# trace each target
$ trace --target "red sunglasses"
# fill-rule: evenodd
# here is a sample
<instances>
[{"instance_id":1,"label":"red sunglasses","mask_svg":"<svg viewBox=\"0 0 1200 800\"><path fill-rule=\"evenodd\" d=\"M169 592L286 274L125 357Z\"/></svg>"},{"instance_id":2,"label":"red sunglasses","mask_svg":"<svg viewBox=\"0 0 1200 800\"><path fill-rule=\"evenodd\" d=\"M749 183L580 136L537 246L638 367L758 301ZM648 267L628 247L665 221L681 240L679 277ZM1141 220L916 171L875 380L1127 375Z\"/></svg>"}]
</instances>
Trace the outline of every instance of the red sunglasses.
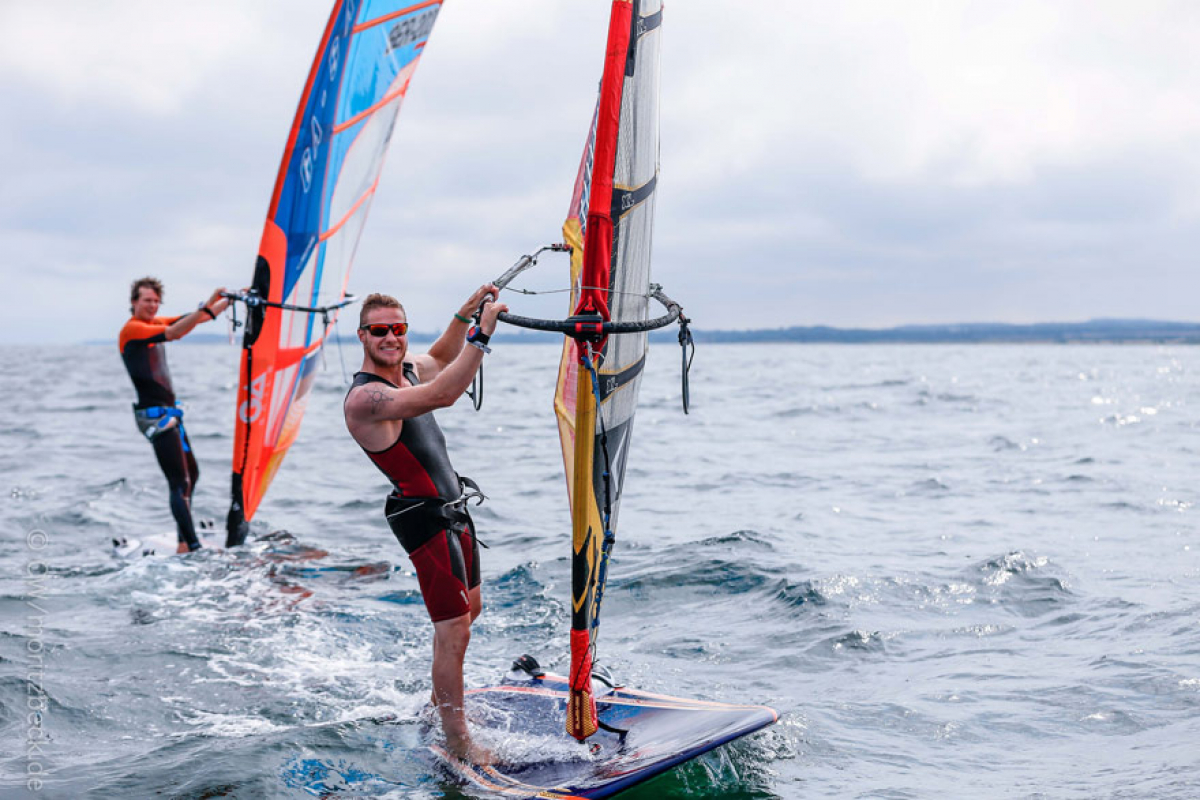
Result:
<instances>
[{"instance_id":1,"label":"red sunglasses","mask_svg":"<svg viewBox=\"0 0 1200 800\"><path fill-rule=\"evenodd\" d=\"M358 330L364 330L369 332L371 336L381 338L387 335L389 331L398 337L405 335L408 329L408 322L397 322L395 323L380 323L361 325Z\"/></svg>"}]
</instances>

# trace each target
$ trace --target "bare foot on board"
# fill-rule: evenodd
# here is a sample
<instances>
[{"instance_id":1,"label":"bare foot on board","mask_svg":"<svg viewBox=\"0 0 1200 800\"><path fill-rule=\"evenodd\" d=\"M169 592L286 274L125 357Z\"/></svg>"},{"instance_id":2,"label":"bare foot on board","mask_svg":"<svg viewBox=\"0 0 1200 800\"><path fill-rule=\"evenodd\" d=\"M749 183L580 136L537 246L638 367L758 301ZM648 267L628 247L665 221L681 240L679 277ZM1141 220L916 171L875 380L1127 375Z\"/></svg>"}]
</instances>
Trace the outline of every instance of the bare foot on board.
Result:
<instances>
[{"instance_id":1,"label":"bare foot on board","mask_svg":"<svg viewBox=\"0 0 1200 800\"><path fill-rule=\"evenodd\" d=\"M476 766L487 766L496 764L498 760L493 752L482 746L472 742L469 738L447 737L447 750L453 757Z\"/></svg>"}]
</instances>

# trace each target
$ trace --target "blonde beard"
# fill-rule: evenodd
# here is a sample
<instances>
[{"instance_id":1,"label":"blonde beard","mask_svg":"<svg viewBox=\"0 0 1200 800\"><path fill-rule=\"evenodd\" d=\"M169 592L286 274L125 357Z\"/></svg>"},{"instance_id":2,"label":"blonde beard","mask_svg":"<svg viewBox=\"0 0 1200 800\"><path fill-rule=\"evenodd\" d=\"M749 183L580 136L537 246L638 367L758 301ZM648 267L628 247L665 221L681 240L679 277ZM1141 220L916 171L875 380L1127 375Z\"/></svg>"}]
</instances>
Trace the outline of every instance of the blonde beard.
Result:
<instances>
[{"instance_id":1,"label":"blonde beard","mask_svg":"<svg viewBox=\"0 0 1200 800\"><path fill-rule=\"evenodd\" d=\"M379 360L371 349L364 348L364 353L367 360L373 368L381 370L389 370L398 368L402 365L407 354L407 348L397 351L399 357L395 363L388 363Z\"/></svg>"}]
</instances>

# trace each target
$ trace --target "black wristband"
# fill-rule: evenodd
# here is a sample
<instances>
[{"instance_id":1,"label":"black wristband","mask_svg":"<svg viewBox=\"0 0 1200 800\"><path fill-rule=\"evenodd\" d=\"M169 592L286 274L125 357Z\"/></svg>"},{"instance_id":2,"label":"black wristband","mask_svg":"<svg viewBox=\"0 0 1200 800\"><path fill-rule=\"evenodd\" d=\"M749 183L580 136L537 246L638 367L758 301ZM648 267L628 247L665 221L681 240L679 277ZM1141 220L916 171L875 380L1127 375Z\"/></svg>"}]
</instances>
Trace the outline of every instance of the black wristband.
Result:
<instances>
[{"instance_id":1,"label":"black wristband","mask_svg":"<svg viewBox=\"0 0 1200 800\"><path fill-rule=\"evenodd\" d=\"M490 340L490 336L482 332L482 330L477 327L472 329L467 338L468 343L477 343L485 345L489 344Z\"/></svg>"},{"instance_id":2,"label":"black wristband","mask_svg":"<svg viewBox=\"0 0 1200 800\"><path fill-rule=\"evenodd\" d=\"M207 313L212 320L216 320L216 315L210 308L203 304L201 304L197 310Z\"/></svg>"}]
</instances>

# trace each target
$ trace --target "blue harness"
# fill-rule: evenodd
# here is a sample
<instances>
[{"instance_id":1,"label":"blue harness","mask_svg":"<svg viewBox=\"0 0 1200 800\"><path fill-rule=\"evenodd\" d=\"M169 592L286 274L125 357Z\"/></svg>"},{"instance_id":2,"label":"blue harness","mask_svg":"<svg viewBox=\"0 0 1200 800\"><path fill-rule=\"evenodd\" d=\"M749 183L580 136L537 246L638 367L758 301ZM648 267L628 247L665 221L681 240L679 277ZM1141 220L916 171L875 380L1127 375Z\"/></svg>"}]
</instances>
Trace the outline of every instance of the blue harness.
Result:
<instances>
[{"instance_id":1,"label":"blue harness","mask_svg":"<svg viewBox=\"0 0 1200 800\"><path fill-rule=\"evenodd\" d=\"M156 437L173 427L178 427L184 452L191 452L183 423L183 410L176 407L155 406L141 409L134 408L135 423L142 434L149 441L153 442ZM178 421L176 426L170 426L173 419Z\"/></svg>"}]
</instances>

